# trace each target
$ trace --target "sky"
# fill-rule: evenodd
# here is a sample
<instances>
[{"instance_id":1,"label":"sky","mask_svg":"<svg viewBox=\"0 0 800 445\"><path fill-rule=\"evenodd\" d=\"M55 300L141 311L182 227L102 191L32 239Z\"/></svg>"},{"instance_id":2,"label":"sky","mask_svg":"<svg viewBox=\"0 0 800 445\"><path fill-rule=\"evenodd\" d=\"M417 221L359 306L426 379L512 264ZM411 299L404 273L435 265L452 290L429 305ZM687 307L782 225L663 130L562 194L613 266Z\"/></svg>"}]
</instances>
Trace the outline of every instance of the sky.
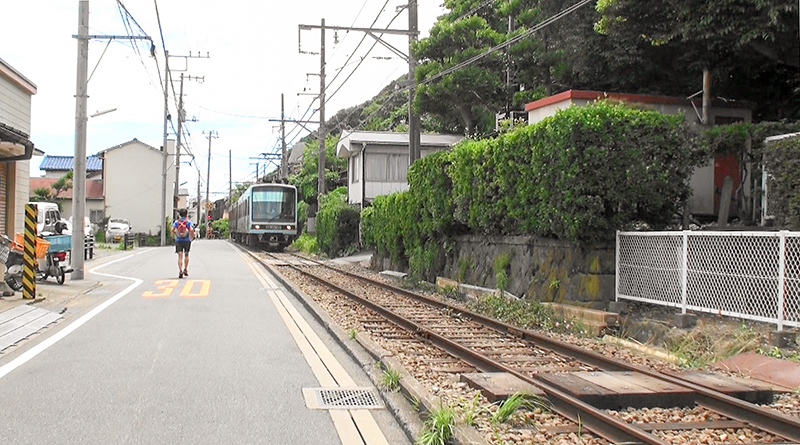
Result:
<instances>
[{"instance_id":1,"label":"sky","mask_svg":"<svg viewBox=\"0 0 800 445\"><path fill-rule=\"evenodd\" d=\"M317 119L315 97L319 92L320 55L320 43L320 29L298 31L298 24L319 26L324 18L327 26L408 29L408 13L398 10L405 0L227 0L90 0L89 35L150 35L156 47L156 58L150 57L150 43L143 41L92 39L89 44L88 115L115 109L88 119L86 152L89 156L135 138L156 148L163 146L164 104L164 46L168 52L172 84L169 89L169 109L173 119L168 131L170 140L176 138L177 120L176 105L183 73L184 108L186 116L180 174L181 186L195 196L199 176L204 197L210 155L210 199L219 199L227 195L229 183L253 181L257 162L263 174L266 162L258 159L262 153L280 153L280 123L270 121L281 117L281 94L284 94L286 119ZM75 101L77 60L78 0L5 0L2 6L3 24L0 28L0 57L38 87L32 99L31 141L47 155L75 155ZM325 31L327 94L326 117L370 99L391 81L407 73L407 62L383 46L367 36L361 31ZM420 37L425 37L438 17L445 12L441 0L418 0ZM286 134L289 145L307 135L308 131L289 123ZM386 35L383 40L406 53L408 37ZM30 176L40 176L41 157L33 157ZM120 11L119 2L127 9L126 20ZM277 168L273 162L266 167L268 172Z\"/></svg>"}]
</instances>

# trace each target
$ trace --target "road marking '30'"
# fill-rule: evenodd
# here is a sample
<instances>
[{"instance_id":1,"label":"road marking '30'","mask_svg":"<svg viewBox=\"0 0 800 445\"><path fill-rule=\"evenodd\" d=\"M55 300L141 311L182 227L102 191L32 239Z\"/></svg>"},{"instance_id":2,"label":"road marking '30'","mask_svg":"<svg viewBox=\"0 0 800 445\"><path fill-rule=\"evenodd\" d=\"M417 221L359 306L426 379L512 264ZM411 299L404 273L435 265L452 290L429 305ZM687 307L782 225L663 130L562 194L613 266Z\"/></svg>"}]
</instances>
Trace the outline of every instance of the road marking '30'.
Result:
<instances>
[{"instance_id":1,"label":"road marking '30'","mask_svg":"<svg viewBox=\"0 0 800 445\"><path fill-rule=\"evenodd\" d=\"M179 296L185 298L194 298L207 297L210 289L210 280L187 280L180 291ZM167 298L171 296L173 292L179 285L180 281L175 278L170 280L159 280L155 281L155 287L161 292L147 291L143 292L141 296L144 298Z\"/></svg>"}]
</instances>

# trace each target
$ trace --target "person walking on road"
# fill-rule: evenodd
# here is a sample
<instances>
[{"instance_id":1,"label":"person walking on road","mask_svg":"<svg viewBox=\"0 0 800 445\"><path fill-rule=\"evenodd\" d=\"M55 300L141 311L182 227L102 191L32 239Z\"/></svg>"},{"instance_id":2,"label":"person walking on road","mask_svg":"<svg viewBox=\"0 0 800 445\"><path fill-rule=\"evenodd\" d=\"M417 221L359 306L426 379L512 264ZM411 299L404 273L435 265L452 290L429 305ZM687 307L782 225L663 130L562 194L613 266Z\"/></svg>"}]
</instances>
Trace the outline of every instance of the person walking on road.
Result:
<instances>
[{"instance_id":1,"label":"person walking on road","mask_svg":"<svg viewBox=\"0 0 800 445\"><path fill-rule=\"evenodd\" d=\"M188 275L189 254L191 242L195 235L194 225L187 217L187 210L182 208L179 212L179 219L174 221L172 225L171 232L175 236L176 244L176 252L178 256L178 264L179 270L178 279Z\"/></svg>"}]
</instances>

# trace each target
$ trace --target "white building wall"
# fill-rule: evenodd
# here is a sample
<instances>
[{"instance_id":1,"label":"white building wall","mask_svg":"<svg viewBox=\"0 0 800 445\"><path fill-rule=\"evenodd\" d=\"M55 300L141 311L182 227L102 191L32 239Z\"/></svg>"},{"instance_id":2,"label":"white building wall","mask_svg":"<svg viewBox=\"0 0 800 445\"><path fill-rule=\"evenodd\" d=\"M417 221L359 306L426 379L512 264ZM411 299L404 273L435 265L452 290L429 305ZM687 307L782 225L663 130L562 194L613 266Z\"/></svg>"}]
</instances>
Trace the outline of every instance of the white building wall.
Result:
<instances>
[{"instance_id":1,"label":"white building wall","mask_svg":"<svg viewBox=\"0 0 800 445\"><path fill-rule=\"evenodd\" d=\"M162 219L162 167L163 157L162 152L139 142L135 141L123 146L106 151L104 164L105 172L104 177L105 213L106 217L121 217L129 220L133 231L154 234L159 233L164 223ZM168 168L166 189L167 217L171 219L175 172L173 163L168 160ZM168 141L168 151L171 155L174 150L174 141Z\"/></svg>"}]
</instances>

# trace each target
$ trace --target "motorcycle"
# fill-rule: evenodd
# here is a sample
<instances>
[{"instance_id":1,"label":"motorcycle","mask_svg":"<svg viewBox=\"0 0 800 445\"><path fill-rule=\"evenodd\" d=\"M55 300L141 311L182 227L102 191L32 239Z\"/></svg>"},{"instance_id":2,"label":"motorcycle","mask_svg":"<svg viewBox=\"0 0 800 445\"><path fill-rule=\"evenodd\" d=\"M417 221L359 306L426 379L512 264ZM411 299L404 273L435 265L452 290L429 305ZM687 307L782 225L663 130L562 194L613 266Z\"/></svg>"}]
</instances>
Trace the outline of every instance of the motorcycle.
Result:
<instances>
[{"instance_id":1,"label":"motorcycle","mask_svg":"<svg viewBox=\"0 0 800 445\"><path fill-rule=\"evenodd\" d=\"M4 264L6 266L5 283L14 290L19 292L23 288L22 279L24 266L23 249L20 245L3 234L0 240L0 259L1 261L5 250L8 250ZM67 251L52 252L48 251L43 258L37 259L34 263L36 279L40 281L44 280L51 276L55 278L58 283L63 285L67 273L72 272L72 269L67 267L66 259Z\"/></svg>"}]
</instances>

